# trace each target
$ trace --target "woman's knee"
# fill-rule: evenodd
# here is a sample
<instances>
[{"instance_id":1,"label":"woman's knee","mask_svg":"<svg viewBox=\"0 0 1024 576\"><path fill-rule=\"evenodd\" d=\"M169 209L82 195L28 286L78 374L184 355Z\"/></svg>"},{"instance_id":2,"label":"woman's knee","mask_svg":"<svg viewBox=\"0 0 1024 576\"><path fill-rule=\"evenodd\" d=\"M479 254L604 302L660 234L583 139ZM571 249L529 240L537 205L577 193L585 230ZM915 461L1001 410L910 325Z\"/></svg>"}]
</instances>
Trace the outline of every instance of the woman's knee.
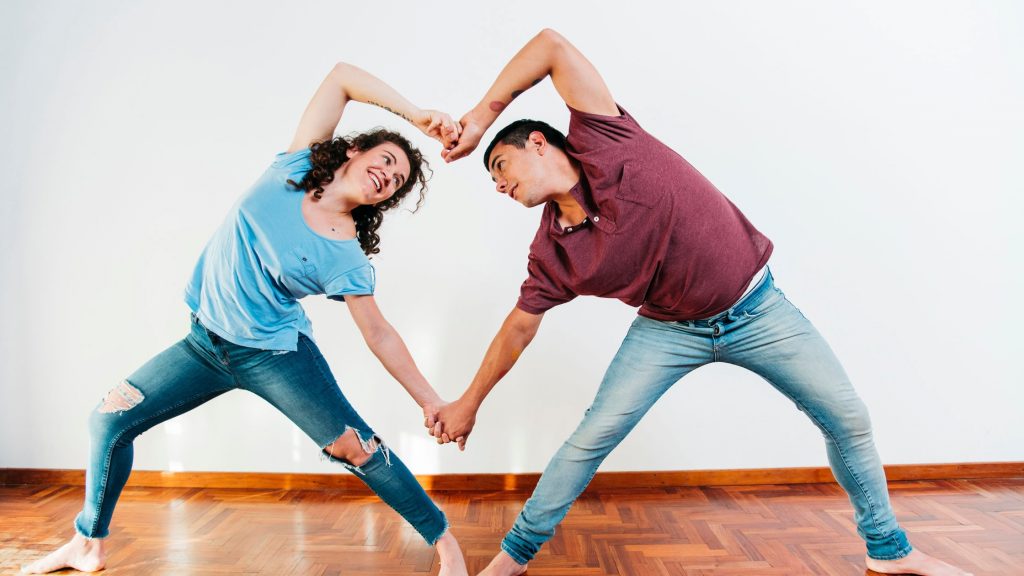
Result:
<instances>
[{"instance_id":1,"label":"woman's knee","mask_svg":"<svg viewBox=\"0 0 1024 576\"><path fill-rule=\"evenodd\" d=\"M133 409L145 399L144 395L141 391L126 380L122 380L120 383L108 392L99 406L96 411L101 414L112 413L122 414L127 411Z\"/></svg>"},{"instance_id":2,"label":"woman's knee","mask_svg":"<svg viewBox=\"0 0 1024 576\"><path fill-rule=\"evenodd\" d=\"M342 435L323 448L323 452L333 458L338 459L357 467L365 464L382 445L380 438L374 434L367 440L361 439L354 428L348 428Z\"/></svg>"},{"instance_id":3,"label":"woman's knee","mask_svg":"<svg viewBox=\"0 0 1024 576\"><path fill-rule=\"evenodd\" d=\"M126 413L134 409L145 400L144 394L125 379L108 392L90 415L89 424L90 433L94 441L102 441L107 438L118 434L122 431Z\"/></svg>"}]
</instances>

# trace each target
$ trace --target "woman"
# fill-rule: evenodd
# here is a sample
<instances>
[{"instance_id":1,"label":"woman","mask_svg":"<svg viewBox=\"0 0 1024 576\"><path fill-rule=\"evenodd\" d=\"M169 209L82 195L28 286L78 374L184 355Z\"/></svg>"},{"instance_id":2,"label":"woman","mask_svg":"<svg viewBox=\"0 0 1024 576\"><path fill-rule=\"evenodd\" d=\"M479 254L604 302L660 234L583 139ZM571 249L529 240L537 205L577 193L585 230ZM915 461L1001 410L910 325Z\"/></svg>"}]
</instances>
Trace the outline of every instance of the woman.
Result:
<instances>
[{"instance_id":1,"label":"woman","mask_svg":"<svg viewBox=\"0 0 1024 576\"><path fill-rule=\"evenodd\" d=\"M311 336L311 326L297 300L313 293L344 301L368 346L429 417L444 403L417 368L399 334L382 316L373 298L375 280L368 256L379 251L377 230L386 211L396 206L415 187L426 189L422 155L401 135L381 129L347 138L332 137L348 100L370 103L396 113L448 148L456 144L460 127L442 112L419 110L378 78L341 62L328 75L305 110L292 143L234 207L201 254L185 298L192 311L190 335L152 359L107 394L90 418L91 446L84 508L75 521L76 534L68 544L23 569L27 573L44 573L67 567L89 572L104 568L109 523L117 500L131 470L134 438L144 431L237 387L260 395L287 416L321 447L324 455L351 470L414 527L439 552L442 575L466 575L463 558L445 518L401 462L346 401Z\"/></svg>"}]
</instances>

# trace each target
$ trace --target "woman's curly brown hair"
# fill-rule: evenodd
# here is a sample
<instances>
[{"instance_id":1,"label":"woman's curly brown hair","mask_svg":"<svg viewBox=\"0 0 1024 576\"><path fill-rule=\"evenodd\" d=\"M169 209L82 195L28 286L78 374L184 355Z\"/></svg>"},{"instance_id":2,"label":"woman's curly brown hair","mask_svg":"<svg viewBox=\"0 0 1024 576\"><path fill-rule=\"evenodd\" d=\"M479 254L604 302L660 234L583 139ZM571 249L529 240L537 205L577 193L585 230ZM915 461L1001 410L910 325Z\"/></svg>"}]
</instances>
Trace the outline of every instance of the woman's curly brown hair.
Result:
<instances>
[{"instance_id":1,"label":"woman's curly brown hair","mask_svg":"<svg viewBox=\"0 0 1024 576\"><path fill-rule=\"evenodd\" d=\"M380 236L376 233L383 220L384 212L397 206L410 191L418 185L420 194L413 212L419 209L424 199L429 177L425 172L430 167L419 150L400 134L381 128L344 137L338 137L312 144L310 156L312 169L297 183L289 179L288 183L298 189L312 193L315 200L320 200L324 191L324 186L333 181L336 170L348 160L346 153L350 148L363 152L386 142L393 143L403 150L410 162L410 173L405 183L388 199L373 205L360 205L352 213L360 246L367 256L379 253Z\"/></svg>"}]
</instances>

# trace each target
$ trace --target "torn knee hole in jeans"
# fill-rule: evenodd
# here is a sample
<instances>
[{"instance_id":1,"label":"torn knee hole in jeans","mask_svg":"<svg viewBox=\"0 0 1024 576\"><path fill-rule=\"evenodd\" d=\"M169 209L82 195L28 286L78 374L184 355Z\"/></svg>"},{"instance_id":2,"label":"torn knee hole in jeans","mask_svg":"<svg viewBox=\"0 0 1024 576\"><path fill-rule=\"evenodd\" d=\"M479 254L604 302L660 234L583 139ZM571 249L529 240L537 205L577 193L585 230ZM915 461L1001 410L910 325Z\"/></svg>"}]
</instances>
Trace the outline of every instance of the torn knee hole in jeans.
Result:
<instances>
[{"instance_id":1,"label":"torn knee hole in jeans","mask_svg":"<svg viewBox=\"0 0 1024 576\"><path fill-rule=\"evenodd\" d=\"M338 462L348 469L359 474L364 474L362 468L332 454L335 444L346 434L351 430L358 441L364 453L369 454L371 459L376 452L381 452L385 460L386 466L391 467L390 456L390 449L376 433L372 434L368 439L364 439L360 431L350 426L346 426L345 431L334 440L322 448L321 453L321 459L325 459L333 462ZM370 460L368 459L363 464L363 465Z\"/></svg>"},{"instance_id":2,"label":"torn knee hole in jeans","mask_svg":"<svg viewBox=\"0 0 1024 576\"><path fill-rule=\"evenodd\" d=\"M109 391L103 400L98 410L99 413L112 413L116 412L120 414L133 408L143 401L145 397L142 392L132 385L127 380L123 380L119 385Z\"/></svg>"}]
</instances>

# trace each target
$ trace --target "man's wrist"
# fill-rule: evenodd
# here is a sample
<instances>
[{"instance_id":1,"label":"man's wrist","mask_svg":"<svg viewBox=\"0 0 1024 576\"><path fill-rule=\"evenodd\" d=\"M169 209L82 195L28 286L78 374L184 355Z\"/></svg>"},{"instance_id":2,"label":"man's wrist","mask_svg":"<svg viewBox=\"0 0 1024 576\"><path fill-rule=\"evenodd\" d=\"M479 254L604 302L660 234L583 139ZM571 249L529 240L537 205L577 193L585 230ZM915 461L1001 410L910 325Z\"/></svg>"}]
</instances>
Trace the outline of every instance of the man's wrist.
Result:
<instances>
[{"instance_id":1,"label":"man's wrist","mask_svg":"<svg viewBox=\"0 0 1024 576\"><path fill-rule=\"evenodd\" d=\"M482 101L469 111L467 115L469 121L481 127L485 132L496 119L500 113L490 109L487 103Z\"/></svg>"},{"instance_id":2,"label":"man's wrist","mask_svg":"<svg viewBox=\"0 0 1024 576\"><path fill-rule=\"evenodd\" d=\"M481 394L475 391L471 388L466 390L459 400L459 402L470 406L474 411L478 410L487 394Z\"/></svg>"}]
</instances>

